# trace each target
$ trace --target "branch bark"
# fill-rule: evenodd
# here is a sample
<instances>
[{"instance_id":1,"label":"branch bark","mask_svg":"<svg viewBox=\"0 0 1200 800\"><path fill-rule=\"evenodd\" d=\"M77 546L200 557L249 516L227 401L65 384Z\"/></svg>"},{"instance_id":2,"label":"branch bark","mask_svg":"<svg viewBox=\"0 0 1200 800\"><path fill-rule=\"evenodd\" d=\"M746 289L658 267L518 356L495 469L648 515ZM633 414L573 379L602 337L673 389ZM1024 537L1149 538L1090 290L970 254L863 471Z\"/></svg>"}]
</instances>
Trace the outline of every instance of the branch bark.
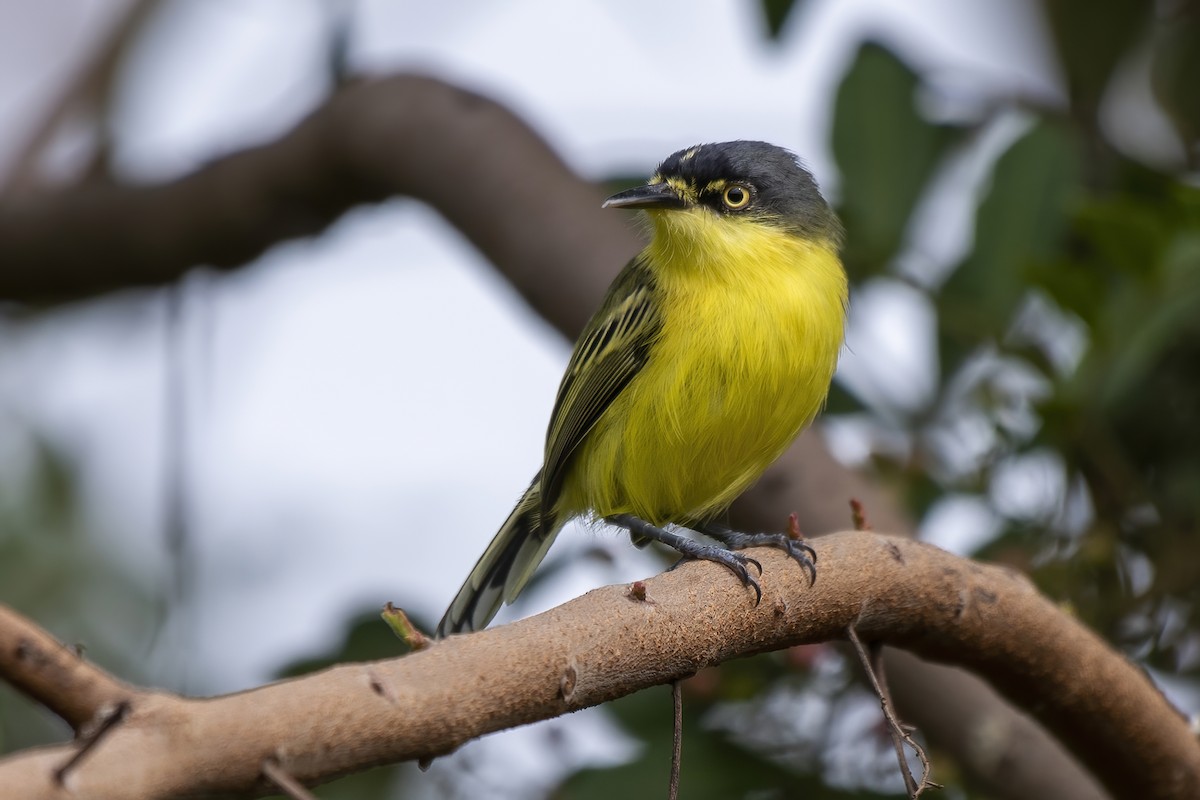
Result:
<instances>
[{"instance_id":1,"label":"branch bark","mask_svg":"<svg viewBox=\"0 0 1200 800\"><path fill-rule=\"evenodd\" d=\"M16 689L61 717L78 733L104 709L115 707L133 694L135 689L115 679L7 607L0 605L0 674Z\"/></svg>"},{"instance_id":2,"label":"branch bark","mask_svg":"<svg viewBox=\"0 0 1200 800\"><path fill-rule=\"evenodd\" d=\"M149 690L133 690L127 717L58 785L54 771L71 756L73 745L44 748L0 759L0 785L23 799L102 797L144 800L209 793L260 795L272 790L260 767L267 758L308 786L381 763L442 755L486 733L566 713L674 680L733 657L840 637L851 624L866 641L885 641L934 659L963 664L983 675L1012 700L1030 709L1096 773L1115 797L1188 798L1200 796L1200 750L1186 723L1139 670L1035 591L1025 578L1007 570L977 564L909 539L846 531L815 540L822 568L815 586L782 552L756 551L764 567L761 605L718 565L694 562L647 580L644 601L622 586L606 586L535 617L467 636L453 637L405 658L347 666L241 693L201 701ZM0 619L0 628L24 627L4 634L1 643L34 638L27 623L9 613ZM27 687L30 659L0 662L7 676ZM99 707L103 693L65 705ZM65 685L52 694L60 698L71 691Z\"/></svg>"}]
</instances>

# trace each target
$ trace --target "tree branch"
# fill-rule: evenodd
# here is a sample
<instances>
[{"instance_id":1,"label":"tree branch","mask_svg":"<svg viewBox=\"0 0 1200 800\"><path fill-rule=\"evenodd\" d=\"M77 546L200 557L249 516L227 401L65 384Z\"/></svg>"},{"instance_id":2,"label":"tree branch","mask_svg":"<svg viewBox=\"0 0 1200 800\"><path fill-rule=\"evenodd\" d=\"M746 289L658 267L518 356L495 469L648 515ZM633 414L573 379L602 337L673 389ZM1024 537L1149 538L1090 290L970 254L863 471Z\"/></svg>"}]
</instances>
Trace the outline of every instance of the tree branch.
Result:
<instances>
[{"instance_id":1,"label":"tree branch","mask_svg":"<svg viewBox=\"0 0 1200 800\"><path fill-rule=\"evenodd\" d=\"M158 5L158 0L127 0L124 7L113 11L108 27L93 44L93 50L84 57L37 125L19 146L6 179L0 183L0 197L7 199L19 194L34 192L44 188L39 171L41 158L52 142L56 133L73 114L84 112L90 116L101 140L93 160L107 161L108 133L106 120L97 119L107 112L112 88L117 79L123 57L140 33L146 21Z\"/></svg>"},{"instance_id":2,"label":"tree branch","mask_svg":"<svg viewBox=\"0 0 1200 800\"><path fill-rule=\"evenodd\" d=\"M532 130L502 106L480 96L426 77L400 76L349 85L278 141L227 155L175 181L160 185L87 185L60 192L11 198L0 207L0 298L22 302L56 301L128 287L165 284L198 264L229 270L243 265L275 243L321 231L351 207L400 195L418 196L446 215L507 275L560 275L531 291L529 300L551 322L578 330L588 318L593 300L637 247L635 238L618 215L597 213L602 196L596 187L577 178Z\"/></svg>"},{"instance_id":3,"label":"tree branch","mask_svg":"<svg viewBox=\"0 0 1200 800\"><path fill-rule=\"evenodd\" d=\"M78 733L99 715L131 697L137 690L117 680L83 658L73 650L60 643L43 630L5 606L0 605L0 675L21 692L61 717Z\"/></svg>"},{"instance_id":4,"label":"tree branch","mask_svg":"<svg viewBox=\"0 0 1200 800\"><path fill-rule=\"evenodd\" d=\"M1117 797L1188 798L1200 795L1200 751L1186 723L1139 670L1035 591L1025 578L1006 570L974 563L921 543L869 533L847 531L816 540L822 571L815 585L780 551L755 552L764 565L761 605L718 565L694 562L647 580L645 601L631 595L627 586L606 586L533 618L466 636L452 637L420 652L392 660L335 667L321 673L219 698L198 701L152 691L135 692L127 718L58 786L52 777L73 746L43 748L0 760L0 786L30 800L87 796L145 800L203 793L263 794L272 791L260 768L268 757L305 786L378 764L445 754L486 733L560 715L688 675L729 658L839 637L852 624L865 641L886 641L927 656L972 667L1017 703L1029 708L1079 756Z\"/></svg>"}]
</instances>

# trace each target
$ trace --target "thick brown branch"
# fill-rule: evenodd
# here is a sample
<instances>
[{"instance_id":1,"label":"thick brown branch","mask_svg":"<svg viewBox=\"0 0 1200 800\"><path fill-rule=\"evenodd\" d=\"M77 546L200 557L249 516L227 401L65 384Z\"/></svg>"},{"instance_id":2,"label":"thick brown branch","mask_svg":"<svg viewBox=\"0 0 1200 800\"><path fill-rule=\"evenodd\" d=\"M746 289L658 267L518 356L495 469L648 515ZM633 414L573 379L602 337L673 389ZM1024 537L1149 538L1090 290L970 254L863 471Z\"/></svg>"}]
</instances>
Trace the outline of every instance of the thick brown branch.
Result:
<instances>
[{"instance_id":1,"label":"thick brown branch","mask_svg":"<svg viewBox=\"0 0 1200 800\"><path fill-rule=\"evenodd\" d=\"M171 183L150 186L89 185L54 194L14 198L0 207L0 300L41 301L82 296L119 288L167 283L197 264L226 269L241 266L279 241L320 231L351 207L403 194L419 197L444 213L507 274L553 276L531 293L531 303L558 325L581 328L596 296L637 245L618 214L598 214L601 192L574 176L529 127L495 102L435 80L411 75L354 84L338 92L292 131L275 142L229 155Z\"/></svg>"},{"instance_id":2,"label":"thick brown branch","mask_svg":"<svg viewBox=\"0 0 1200 800\"><path fill-rule=\"evenodd\" d=\"M852 624L866 641L886 641L936 659L969 665L1045 722L1120 798L1188 798L1200 796L1200 751L1185 722L1139 670L1035 591L1024 578L1003 569L979 565L914 541L851 531L815 540L822 567L816 586L779 551L755 552L764 565L761 605L717 564L691 563L646 581L646 600L631 596L627 586L607 586L531 619L468 636L452 637L424 651L389 661L340 666L315 675L211 700L187 700L160 693L139 693L127 718L58 788L52 777L67 748L47 748L0 760L0 784L31 800L68 797L161 798L197 792L266 793L260 765L269 757L300 782L310 784L376 764L446 753L485 733L558 715L682 677L711 664L751 653L839 637Z\"/></svg>"}]
</instances>

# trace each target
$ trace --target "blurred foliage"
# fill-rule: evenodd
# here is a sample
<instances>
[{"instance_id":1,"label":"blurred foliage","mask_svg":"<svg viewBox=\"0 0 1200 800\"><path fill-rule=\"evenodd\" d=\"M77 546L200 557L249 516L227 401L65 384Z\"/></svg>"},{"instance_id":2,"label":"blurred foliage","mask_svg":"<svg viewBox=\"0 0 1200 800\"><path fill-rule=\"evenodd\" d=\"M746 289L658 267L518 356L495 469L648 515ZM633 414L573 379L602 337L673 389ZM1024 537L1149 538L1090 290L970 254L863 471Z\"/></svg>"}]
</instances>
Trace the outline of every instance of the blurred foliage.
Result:
<instances>
[{"instance_id":1,"label":"blurred foliage","mask_svg":"<svg viewBox=\"0 0 1200 800\"><path fill-rule=\"evenodd\" d=\"M991 186L980 204L975 221L974 249L954 270L935 298L939 315L939 352L942 376L953 376L963 365L964 358L986 342L1002 339L1029 287L1029 268L1049 258L1061 247L1068 222L1066 209L1077 193L1077 149L1063 128L1052 123L1038 123L1007 150L995 164Z\"/></svg>"},{"instance_id":2,"label":"blurred foliage","mask_svg":"<svg viewBox=\"0 0 1200 800\"><path fill-rule=\"evenodd\" d=\"M343 640L326 652L312 657L299 659L286 666L277 673L276 678L290 678L326 669L341 663L357 663L396 657L408 653L410 649L398 639L381 619L379 609L362 611L347 622ZM430 631L435 628L423 620L414 622L421 631Z\"/></svg>"},{"instance_id":3,"label":"blurred foliage","mask_svg":"<svg viewBox=\"0 0 1200 800\"><path fill-rule=\"evenodd\" d=\"M28 474L9 476L9 482L0 486L0 601L32 619L66 643L75 646L86 657L129 680L137 681L142 674L137 663L138 654L148 647L146 631L152 628L153 607L144 591L98 547L79 534L77 490L67 462L47 442L29 438ZM0 754L69 738L70 729L53 714L21 697L5 683L0 683ZM24 429L9 419L9 436L19 440Z\"/></svg>"},{"instance_id":4,"label":"blurred foliage","mask_svg":"<svg viewBox=\"0 0 1200 800\"><path fill-rule=\"evenodd\" d=\"M1185 143L1190 145L1187 155L1193 171L1200 163L1200 92L1195 91L1195 77L1200 74L1200 47L1195 46L1200 39L1200 10L1194 0L1176 3L1169 19L1155 30L1157 41L1152 53L1151 70L1152 87L1157 101L1169 116Z\"/></svg>"},{"instance_id":5,"label":"blurred foliage","mask_svg":"<svg viewBox=\"0 0 1200 800\"><path fill-rule=\"evenodd\" d=\"M835 107L835 125L832 146L846 188L840 214L850 234L846 239L844 256L853 280L862 280L884 269L902 245L909 218L935 167L960 134L956 127L931 125L918 114L915 103L920 78L893 54L879 45L869 44L861 48L857 60L843 82Z\"/></svg>"},{"instance_id":6,"label":"blurred foliage","mask_svg":"<svg viewBox=\"0 0 1200 800\"><path fill-rule=\"evenodd\" d=\"M876 446L871 459L879 474L895 484L918 521L949 495L970 497L998 519L998 530L978 554L1028 570L1046 593L1069 604L1085 621L1149 667L1175 676L1200 694L1200 228L1200 195L1195 182L1200 126L1200 16L1193 2L1156 7L1133 0L1102 4L1070 0L1045 4L1047 27L1066 79L1067 106L1032 106L1025 97L981 96L965 118L930 120L922 100L938 97L939 86L882 43L864 43L840 84L830 141L842 178L839 212L847 229L845 260L853 281L900 281L921 291L937 315L938 384L921 408L904 408L835 384L827 413L859 421ZM712 669L713 697L686 693L683 797L870 797L811 783L805 771L823 772L820 760L765 758L744 732L733 734L705 722L741 674L758 669L753 692L761 698L798 679L796 667L771 670L747 665L781 662L761 657ZM1155 98L1175 127L1186 160L1172 170L1140 164L1113 143L1099 113L1119 69L1148 50ZM583 771L566 782L557 797L589 798L665 783L671 737L669 696L656 689L613 704L614 713L643 747L635 761L612 769ZM935 192L956 191L975 204L970 244L956 262L920 273L905 260L925 232L914 226L943 224L913 214ZM1013 132L976 192L963 185L961 162L999 128ZM1016 497L1008 478L1036 465L1051 472L1036 503ZM934 777L949 783L945 796L971 796L952 765L941 764ZM772 35L777 35L791 4L763 3ZM810 741L790 743L792 756L832 746L818 731ZM846 689L808 686L806 691L835 699Z\"/></svg>"},{"instance_id":7,"label":"blurred foliage","mask_svg":"<svg viewBox=\"0 0 1200 800\"><path fill-rule=\"evenodd\" d=\"M1200 530L1200 193L1180 166L1175 174L1134 162L1108 140L1096 112L1116 68L1133 47L1145 47L1152 9L1135 1L1104 6L1063 1L1047 7L1073 105L1061 112L992 101L976 129L1016 118L1025 129L996 161L974 216L973 245L940 285L928 280L923 288L937 312L940 385L927 407L908 417L877 413L875 422L910 442L916 457L901 459L879 452L875 461L902 489L919 519L948 491L972 491L1002 522L1001 532L985 551L1030 570L1047 593L1070 603L1085 620L1153 667L1194 680L1200 676ZM937 147L945 127L927 124L911 109L914 75L870 43L860 53L840 89L833 147L841 165L848 242L868 241L847 251L857 277L895 273L896 236L880 230L902 230L911 206L898 199L922 197L947 149ZM1024 510L1002 491L997 471L1033 454L1059 466L1061 491L1046 504ZM897 133L886 156L867 156L870 163L898 160L908 151L931 163L910 174L925 186L881 189L880 183L898 181L898 172L857 163L873 113L875 130ZM963 465L952 424L968 417L984 422L988 444ZM1159 96L1193 98L1195 72L1160 72ZM1172 113L1186 152L1195 151L1187 108ZM1081 354L1063 353L1061 342L1076 330L1084 344ZM911 100L902 110L875 100L880 90ZM1150 43L1180 49L1178 39L1150 35ZM878 407L873 398L859 397L865 408ZM1188 86L1161 83L1168 74Z\"/></svg>"},{"instance_id":8,"label":"blurred foliage","mask_svg":"<svg viewBox=\"0 0 1200 800\"><path fill-rule=\"evenodd\" d=\"M769 34L771 38L778 38L784 26L797 4L796 0L761 0L762 10Z\"/></svg>"},{"instance_id":9,"label":"blurred foliage","mask_svg":"<svg viewBox=\"0 0 1200 800\"><path fill-rule=\"evenodd\" d=\"M1054 0L1043 4L1066 81L1070 100L1070 109L1084 128L1091 128L1095 123L1097 110L1114 70L1149 26L1151 8L1141 0L1108 0L1101 11L1089 0Z\"/></svg>"},{"instance_id":10,"label":"blurred foliage","mask_svg":"<svg viewBox=\"0 0 1200 800\"><path fill-rule=\"evenodd\" d=\"M829 757L825 734L843 707L829 698L865 702L869 708L878 704L846 679L844 671L834 673L832 686L813 687L824 678L811 676L803 669L814 655L830 652L822 647L802 647L781 653L770 653L704 670L683 683L683 745L679 796L696 800L738 798L827 798L831 800L869 800L897 796L878 787L901 790L890 741L882 727L870 731L870 743L856 742L856 773L851 780L824 781L821 766ZM620 796L637 787L636 796L652 796L666 787L671 759L672 700L669 686L622 698L606 705L626 732L643 743L635 759L611 768L582 770L569 777L551 796L563 800L587 800Z\"/></svg>"},{"instance_id":11,"label":"blurred foliage","mask_svg":"<svg viewBox=\"0 0 1200 800\"><path fill-rule=\"evenodd\" d=\"M1156 19L1154 6L1129 0L1099 6L1073 0L1046 4L1048 26L1067 80L1069 106L1032 108L1020 98L985 97L980 115L954 128L925 120L913 96L938 91L880 45L864 45L841 85L833 129L834 152L841 167L848 264L856 280L884 274L918 283L937 313L939 385L924 408L904 414L879 398L837 393L832 411L870 412L879 439L909 441L906 458L880 449L874 463L900 486L919 520L948 492L971 493L1000 520L1001 531L982 553L1029 569L1048 594L1069 602L1086 621L1151 667L1195 682L1200 676L1200 530L1200 195L1186 159L1194 158L1200 21L1192 4L1178 4ZM942 276L908 276L896 267L910 240L911 209L932 190L931 178L984 131L1001 123L1021 130L995 162L976 209L970 250ZM1140 164L1118 149L1098 115L1117 69L1148 47L1156 97L1175 126L1185 158L1174 170ZM1038 503L1015 500L1004 471L1036 460L1054 473ZM964 419L984 445L964 445Z\"/></svg>"}]
</instances>

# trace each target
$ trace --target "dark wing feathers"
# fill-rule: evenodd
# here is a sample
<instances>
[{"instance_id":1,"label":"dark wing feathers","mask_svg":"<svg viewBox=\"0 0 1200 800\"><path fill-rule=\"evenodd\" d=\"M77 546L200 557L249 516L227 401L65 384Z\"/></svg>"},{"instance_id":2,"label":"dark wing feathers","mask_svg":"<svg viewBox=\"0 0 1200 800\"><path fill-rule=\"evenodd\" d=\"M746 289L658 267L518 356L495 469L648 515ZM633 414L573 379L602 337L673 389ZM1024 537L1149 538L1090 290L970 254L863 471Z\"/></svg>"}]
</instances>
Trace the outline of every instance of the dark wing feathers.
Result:
<instances>
[{"instance_id":1,"label":"dark wing feathers","mask_svg":"<svg viewBox=\"0 0 1200 800\"><path fill-rule=\"evenodd\" d=\"M570 459L607 408L645 364L649 351L661 328L661 317L653 277L639 256L629 263L612 285L600 309L589 322L576 345L560 386L548 432L541 495L544 510L550 510L556 500Z\"/></svg>"},{"instance_id":2,"label":"dark wing feathers","mask_svg":"<svg viewBox=\"0 0 1200 800\"><path fill-rule=\"evenodd\" d=\"M527 583L560 528L552 510L573 455L608 407L643 367L662 326L654 279L639 257L630 262L614 282L598 312L591 319L577 343L560 386L547 437L545 465L483 554L450 606L437 629L437 636L483 628L495 615L503 602L511 602Z\"/></svg>"},{"instance_id":3,"label":"dark wing feathers","mask_svg":"<svg viewBox=\"0 0 1200 800\"><path fill-rule=\"evenodd\" d=\"M558 530L541 517L539 492L540 478L539 474L494 537L453 600L438 626L436 636L441 638L449 634L482 629L492 620L508 596L510 602L525 584L544 555Z\"/></svg>"}]
</instances>

